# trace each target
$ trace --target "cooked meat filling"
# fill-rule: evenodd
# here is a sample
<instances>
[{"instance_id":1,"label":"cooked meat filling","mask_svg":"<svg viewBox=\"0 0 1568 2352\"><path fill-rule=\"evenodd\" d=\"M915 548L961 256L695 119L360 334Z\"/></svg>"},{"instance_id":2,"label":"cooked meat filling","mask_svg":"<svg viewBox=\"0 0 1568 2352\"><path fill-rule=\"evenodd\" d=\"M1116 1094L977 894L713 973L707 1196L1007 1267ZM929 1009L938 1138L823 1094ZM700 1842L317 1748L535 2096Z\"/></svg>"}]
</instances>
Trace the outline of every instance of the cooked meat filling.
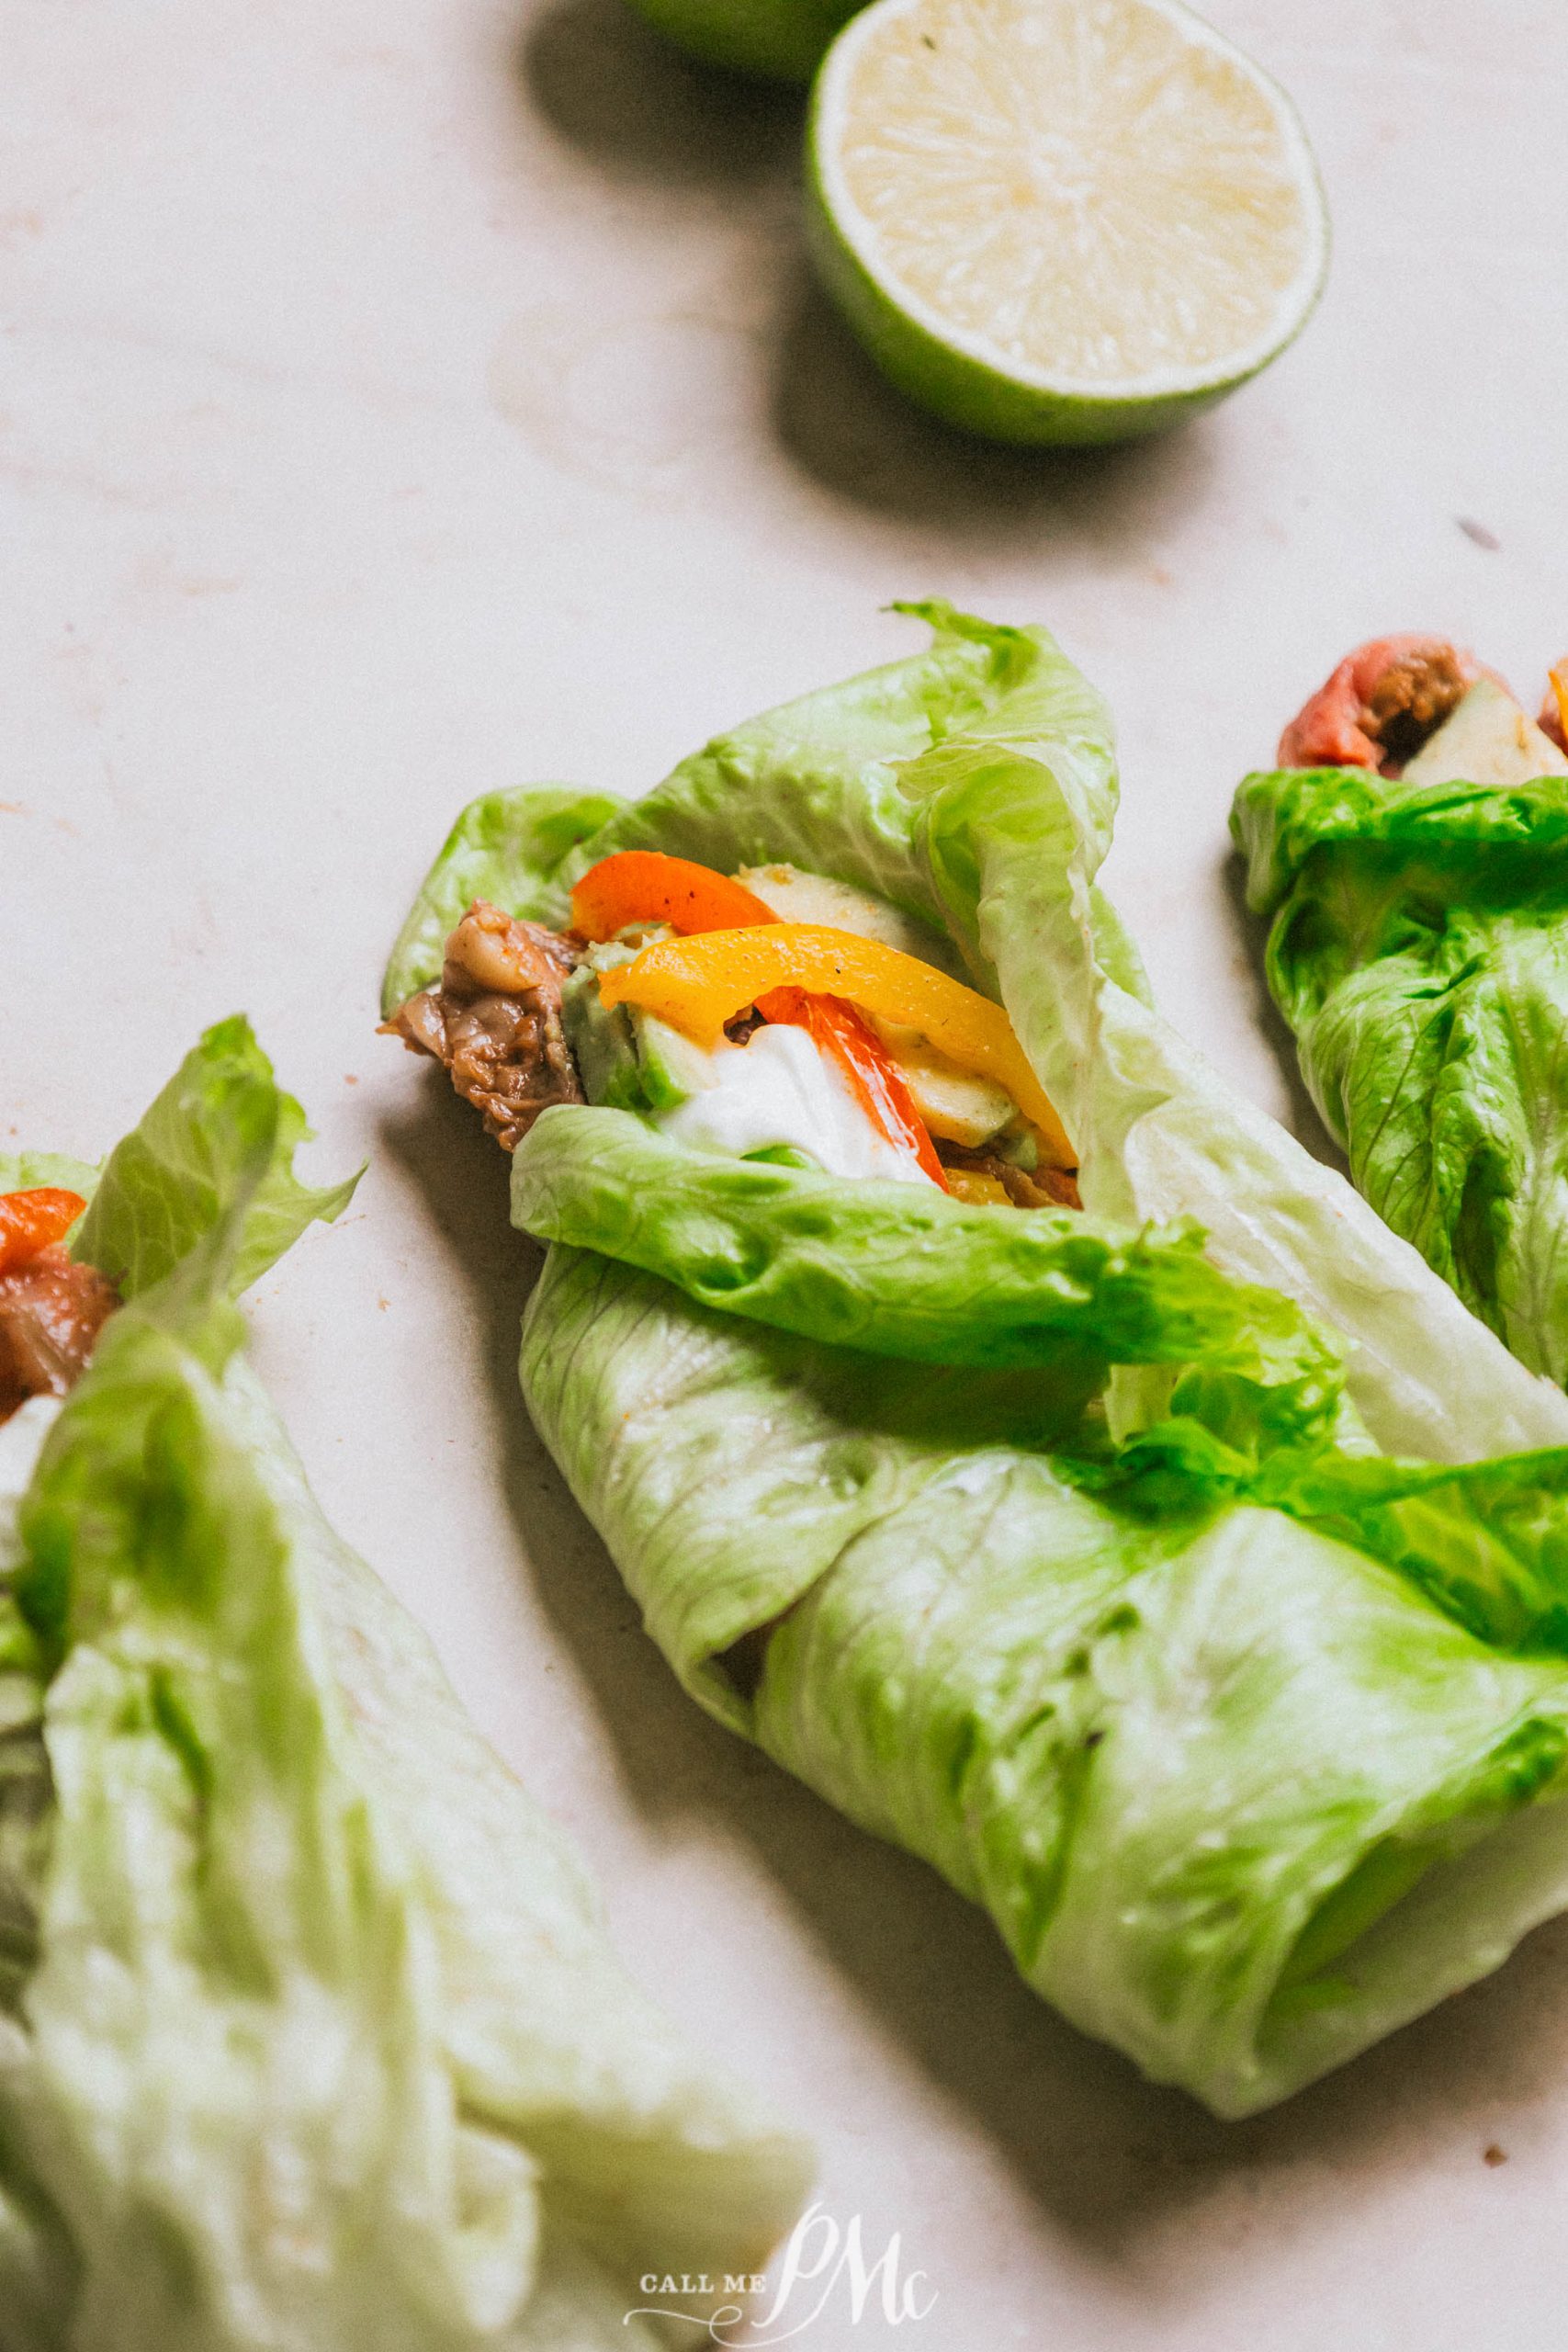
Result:
<instances>
[{"instance_id":1,"label":"cooked meat filling","mask_svg":"<svg viewBox=\"0 0 1568 2352\"><path fill-rule=\"evenodd\" d=\"M568 938L478 900L448 939L441 983L411 998L384 1027L415 1051L429 1054L446 1067L457 1092L482 1113L487 1128L506 1151L513 1151L544 1108L558 1103L581 1103L585 1099L560 1023L561 988L580 959L580 947Z\"/></svg>"},{"instance_id":2,"label":"cooked meat filling","mask_svg":"<svg viewBox=\"0 0 1568 2352\"><path fill-rule=\"evenodd\" d=\"M1277 756L1280 767L1355 764L1395 777L1450 714L1466 691L1483 673L1472 656L1443 639L1406 634L1369 641L1346 657L1285 729Z\"/></svg>"},{"instance_id":3,"label":"cooked meat filling","mask_svg":"<svg viewBox=\"0 0 1568 2352\"><path fill-rule=\"evenodd\" d=\"M1382 750L1384 763L1404 765L1453 711L1473 680L1473 663L1467 669L1452 645L1436 643L1392 662L1367 698L1363 726Z\"/></svg>"},{"instance_id":4,"label":"cooked meat filling","mask_svg":"<svg viewBox=\"0 0 1568 2352\"><path fill-rule=\"evenodd\" d=\"M112 1284L94 1268L72 1261L63 1247L54 1243L0 1274L0 1421L4 1421L32 1396L65 1394L85 1369L102 1326L120 1302Z\"/></svg>"},{"instance_id":5,"label":"cooked meat filling","mask_svg":"<svg viewBox=\"0 0 1568 2352\"><path fill-rule=\"evenodd\" d=\"M952 1187L960 1197L964 1197L964 1176L984 1180L974 1187L974 1197L985 1198L992 1186L999 1185L1014 1206L1027 1210L1058 1205L1081 1210L1082 1205L1075 1173L1041 1166L1028 1172L994 1151L967 1148L943 1141L937 1148L944 1168L961 1180Z\"/></svg>"}]
</instances>

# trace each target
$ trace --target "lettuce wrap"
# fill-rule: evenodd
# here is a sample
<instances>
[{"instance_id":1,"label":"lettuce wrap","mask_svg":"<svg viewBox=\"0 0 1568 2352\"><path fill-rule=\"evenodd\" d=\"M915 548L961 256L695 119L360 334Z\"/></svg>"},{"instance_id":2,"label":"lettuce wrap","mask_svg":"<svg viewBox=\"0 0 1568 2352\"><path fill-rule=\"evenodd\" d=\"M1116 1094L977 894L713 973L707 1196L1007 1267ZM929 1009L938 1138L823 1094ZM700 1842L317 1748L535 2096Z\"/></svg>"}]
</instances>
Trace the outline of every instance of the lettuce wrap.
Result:
<instances>
[{"instance_id":1,"label":"lettuce wrap","mask_svg":"<svg viewBox=\"0 0 1568 2352\"><path fill-rule=\"evenodd\" d=\"M291 1172L304 1125L241 1020L210 1031L102 1172L39 1154L0 1160L0 1191L61 1184L92 1199L70 1246L121 1298L68 1396L37 1396L0 1425L0 2338L8 2352L342 2352L344 2346L594 2352L653 2340L625 2320L645 2267L750 2268L788 2225L808 2179L807 2153L695 2054L620 1972L581 1873L460 1708L423 1634L321 1518L284 1431L245 1360L235 1298L314 1218L336 1216L354 1184L312 1191Z\"/></svg>"},{"instance_id":2,"label":"lettuce wrap","mask_svg":"<svg viewBox=\"0 0 1568 2352\"><path fill-rule=\"evenodd\" d=\"M1478 678L1412 760L1392 766L1312 763L1312 753L1359 747L1296 723L1281 749L1307 762L1248 775L1235 794L1232 832L1247 863L1247 903L1270 923L1266 956L1269 988L1296 1038L1303 1076L1362 1194L1529 1368L1562 1385L1568 1371L1568 759L1491 678Z\"/></svg>"},{"instance_id":3,"label":"lettuce wrap","mask_svg":"<svg viewBox=\"0 0 1568 2352\"><path fill-rule=\"evenodd\" d=\"M1081 1208L976 1205L923 1184L838 1175L795 1152L724 1157L621 1088L535 1104L513 1159L513 1221L551 1245L523 1329L522 1387L536 1423L688 1691L861 1824L919 1852L992 1916L1026 1979L1075 2022L1229 2116L1266 2107L1498 1963L1527 1928L1568 1903L1568 1402L1519 1364L1348 1186L1232 1091L1154 1012L1135 952L1094 878L1111 841L1116 783L1109 714L1051 639L928 606L931 650L736 729L601 822L586 797L521 791L475 804L422 890L387 975L388 1012L436 981L445 935L475 897L528 924L567 925L573 886L619 852L658 851L731 876L780 864L865 893L1005 1013L1076 1151Z\"/></svg>"}]
</instances>

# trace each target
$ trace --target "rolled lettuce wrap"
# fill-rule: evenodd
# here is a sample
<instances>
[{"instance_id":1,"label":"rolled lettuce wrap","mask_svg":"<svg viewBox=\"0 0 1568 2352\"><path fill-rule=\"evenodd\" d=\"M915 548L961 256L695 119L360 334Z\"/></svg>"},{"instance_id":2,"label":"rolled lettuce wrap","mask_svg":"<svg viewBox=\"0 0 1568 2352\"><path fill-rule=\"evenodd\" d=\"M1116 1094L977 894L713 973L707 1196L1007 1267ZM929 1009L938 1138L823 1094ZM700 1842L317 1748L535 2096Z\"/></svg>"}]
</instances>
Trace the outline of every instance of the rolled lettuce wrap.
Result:
<instances>
[{"instance_id":1,"label":"rolled lettuce wrap","mask_svg":"<svg viewBox=\"0 0 1568 2352\"><path fill-rule=\"evenodd\" d=\"M496 795L466 815L416 903L387 978L392 1026L444 1062L513 1157L513 1221L552 1245L525 1321L521 1381L533 1418L688 1691L861 1824L920 1853L992 1916L1026 1978L1077 2024L1231 2116L1265 2107L1498 1963L1527 1928L1568 1903L1568 1403L1519 1365L1350 1189L1231 1091L1153 1012L1134 949L1094 880L1111 838L1115 775L1105 707L1048 638L930 607L931 651L770 714L724 737L598 825L566 795ZM863 1093L861 1144L821 1105L854 1074L844 1035L803 1015L800 1001L846 1004L894 1066ZM998 1089L994 1132L980 1140L953 1071Z\"/></svg>"},{"instance_id":2,"label":"rolled lettuce wrap","mask_svg":"<svg viewBox=\"0 0 1568 2352\"><path fill-rule=\"evenodd\" d=\"M1568 1380L1568 763L1562 743L1568 664L1562 665L1538 726L1495 675L1440 639L1381 639L1352 653L1284 733L1277 769L1248 775L1235 795L1232 831L1247 862L1248 904L1270 922L1266 964L1269 989L1296 1037L1303 1075L1363 1195L1529 1368L1561 1385Z\"/></svg>"},{"instance_id":3,"label":"rolled lettuce wrap","mask_svg":"<svg viewBox=\"0 0 1568 2352\"><path fill-rule=\"evenodd\" d=\"M618 1969L585 1881L516 1782L466 1719L423 1634L321 1518L283 1430L245 1361L234 1295L354 1187L312 1192L290 1170L304 1120L238 1020L210 1032L102 1172L36 1154L0 1162L0 1355L14 1385L0 1400L0 2335L8 2352L341 2352L349 2346L595 2352L651 2340L627 2317L645 2267L750 2268L788 2224L807 2182L807 2154L691 2051ZM64 1254L58 1233L90 1194Z\"/></svg>"}]
</instances>

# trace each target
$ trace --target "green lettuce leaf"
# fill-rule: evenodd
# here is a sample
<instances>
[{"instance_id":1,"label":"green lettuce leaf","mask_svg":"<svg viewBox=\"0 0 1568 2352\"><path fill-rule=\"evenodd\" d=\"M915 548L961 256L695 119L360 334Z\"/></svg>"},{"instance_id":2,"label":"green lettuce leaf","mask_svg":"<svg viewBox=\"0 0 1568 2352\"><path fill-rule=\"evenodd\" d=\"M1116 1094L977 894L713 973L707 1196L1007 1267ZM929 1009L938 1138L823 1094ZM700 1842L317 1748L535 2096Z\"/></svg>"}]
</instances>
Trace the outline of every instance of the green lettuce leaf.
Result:
<instances>
[{"instance_id":1,"label":"green lettuce leaf","mask_svg":"<svg viewBox=\"0 0 1568 2352\"><path fill-rule=\"evenodd\" d=\"M1440 1608L1375 1548L1195 1481L1159 1501L1086 1487L1073 1455L1075 1400L1043 1374L945 1375L816 1343L695 1305L671 1285L585 1251L553 1248L525 1321L522 1380L536 1421L688 1690L863 1826L910 1848L989 1911L1028 1981L1078 2024L1228 2115L1267 2106L1496 1964L1526 1928L1568 1901L1568 1674L1562 1658L1505 1654Z\"/></svg>"},{"instance_id":2,"label":"green lettuce leaf","mask_svg":"<svg viewBox=\"0 0 1568 2352\"><path fill-rule=\"evenodd\" d=\"M98 1171L95 1167L61 1153L25 1152L0 1153L0 1193L45 1187L57 1187L72 1191L89 1200L96 1183Z\"/></svg>"},{"instance_id":3,"label":"green lettuce leaf","mask_svg":"<svg viewBox=\"0 0 1568 2352\"><path fill-rule=\"evenodd\" d=\"M723 868L787 860L875 892L933 926L975 984L999 997L1078 1149L1085 1211L1073 1260L1066 1220L1031 1218L681 1152L624 1112L551 1112L517 1153L513 1215L553 1243L525 1325L521 1379L533 1418L688 1690L860 1823L916 1850L991 1913L1028 1980L1078 2023L1228 2114L1268 2105L1496 1964L1528 1928L1568 1901L1568 1706L1561 1491L1568 1400L1523 1369L1352 1190L1244 1100L1157 1018L1127 937L1096 885L1115 812L1113 743L1105 707L1043 632L998 628L931 606L931 651L736 728L544 874L513 873L513 898L558 921L571 876L614 847L660 847Z\"/></svg>"},{"instance_id":4,"label":"green lettuce leaf","mask_svg":"<svg viewBox=\"0 0 1568 2352\"><path fill-rule=\"evenodd\" d=\"M1303 1076L1364 1196L1530 1369L1562 1385L1568 1377L1568 1102L1562 1068L1568 985L1568 778L1555 775L1507 789L1476 785L1409 786L1352 769L1255 774L1238 789L1232 827L1248 859L1248 903L1272 919L1267 961L1269 988L1297 1038Z\"/></svg>"},{"instance_id":5,"label":"green lettuce leaf","mask_svg":"<svg viewBox=\"0 0 1568 2352\"><path fill-rule=\"evenodd\" d=\"M358 1175L324 1189L305 1186L293 1175L292 1156L310 1133L301 1106L278 1088L244 1016L235 1016L209 1030L138 1125L116 1148L100 1174L86 1215L72 1234L72 1254L106 1272L128 1299L162 1281L231 1210L243 1217L228 1255L227 1287L234 1296L253 1283L317 1219L332 1222L352 1196Z\"/></svg>"},{"instance_id":6,"label":"green lettuce leaf","mask_svg":"<svg viewBox=\"0 0 1568 2352\"><path fill-rule=\"evenodd\" d=\"M1332 1423L1343 1383L1337 1352L1281 1294L1234 1282L1204 1258L1202 1232L1192 1227L1128 1236L1072 1210L1021 1215L963 1203L929 1186L839 1180L810 1170L726 1159L682 1147L626 1111L558 1107L539 1118L513 1157L513 1220L539 1238L594 1250L665 1278L700 1303L842 1346L931 1363L992 1369L1118 1364L1202 1365L1256 1385L1289 1388L1303 1424Z\"/></svg>"},{"instance_id":7,"label":"green lettuce leaf","mask_svg":"<svg viewBox=\"0 0 1568 2352\"><path fill-rule=\"evenodd\" d=\"M1171 1418L1147 1428L1112 1452L1064 1466L1078 1484L1148 1519L1201 1515L1224 1503L1247 1501L1282 1510L1395 1568L1479 1639L1513 1655L1568 1657L1568 1450L1558 1449L1460 1466L1397 1461L1324 1444L1303 1446L1292 1428L1281 1442L1258 1446L1254 1417L1229 1428L1190 1379L1177 1385Z\"/></svg>"},{"instance_id":8,"label":"green lettuce leaf","mask_svg":"<svg viewBox=\"0 0 1568 2352\"><path fill-rule=\"evenodd\" d=\"M1568 1656L1568 1453L1559 1450L1461 1466L1399 1464L1372 1458L1351 1462L1325 1453L1307 1463L1278 1457L1262 1465L1251 1487L1320 1529L1358 1545L1409 1577L1481 1639L1511 1654Z\"/></svg>"},{"instance_id":9,"label":"green lettuce leaf","mask_svg":"<svg viewBox=\"0 0 1568 2352\"><path fill-rule=\"evenodd\" d=\"M473 899L485 899L526 920L559 921L565 913L563 895L554 887L555 873L576 844L605 825L620 806L614 798L559 786L498 791L474 801L462 812L418 895L396 943L383 982L382 1012L389 1017L408 997L434 981L441 972L445 940Z\"/></svg>"},{"instance_id":10,"label":"green lettuce leaf","mask_svg":"<svg viewBox=\"0 0 1568 2352\"><path fill-rule=\"evenodd\" d=\"M228 1026L206 1039L141 1130L147 1148L112 1157L98 1199L120 1189L105 1233L132 1292L69 1398L28 1405L0 1435L0 1928L12 1965L0 1978L0 2301L7 2352L253 2352L376 2345L398 2352L598 2352L650 2339L623 2322L646 2267L749 2268L787 2224L807 2183L807 2153L681 2041L618 1969L582 1875L458 1705L423 1635L321 1519L286 1437L245 1361L232 1292L304 1204L278 1144L298 1127L252 1043Z\"/></svg>"}]
</instances>

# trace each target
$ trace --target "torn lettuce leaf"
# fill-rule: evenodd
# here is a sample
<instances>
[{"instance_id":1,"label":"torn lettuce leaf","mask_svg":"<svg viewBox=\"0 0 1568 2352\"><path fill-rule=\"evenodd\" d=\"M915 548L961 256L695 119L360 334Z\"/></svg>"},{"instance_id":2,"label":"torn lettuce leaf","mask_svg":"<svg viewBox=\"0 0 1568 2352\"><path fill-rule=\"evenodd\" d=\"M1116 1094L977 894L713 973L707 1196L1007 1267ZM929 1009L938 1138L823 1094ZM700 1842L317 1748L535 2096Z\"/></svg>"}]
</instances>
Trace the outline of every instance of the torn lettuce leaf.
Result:
<instances>
[{"instance_id":1,"label":"torn lettuce leaf","mask_svg":"<svg viewBox=\"0 0 1568 2352\"><path fill-rule=\"evenodd\" d=\"M1266 960L1269 989L1296 1036L1304 1080L1366 1199L1533 1372L1568 1383L1568 1090L1562 1071L1568 995L1568 776L1552 775L1511 786L1395 781L1355 769L1265 772L1247 778L1236 795L1232 829L1248 861L1248 904L1272 920Z\"/></svg>"},{"instance_id":2,"label":"torn lettuce leaf","mask_svg":"<svg viewBox=\"0 0 1568 2352\"><path fill-rule=\"evenodd\" d=\"M230 1023L208 1036L104 1175L82 1250L125 1271L130 1296L70 1396L26 1407L0 1434L0 2252L6 2352L394 2348L396 2352L596 2352L652 2340L624 2323L644 2267L750 2267L786 2226L807 2183L807 2154L682 2042L618 1970L586 1883L519 1786L467 1720L423 1634L323 1520L245 1356L231 1295L290 1228L347 1196L296 1186L288 1165L300 1122L243 1027Z\"/></svg>"},{"instance_id":3,"label":"torn lettuce leaf","mask_svg":"<svg viewBox=\"0 0 1568 2352\"><path fill-rule=\"evenodd\" d=\"M1498 1963L1529 1927L1568 1903L1568 1671L1562 1472L1568 1399L1526 1372L1349 1187L1238 1095L1157 1018L1129 941L1096 886L1115 809L1112 740L1105 707L1043 632L997 628L931 605L931 650L734 729L545 873L491 873L486 895L560 920L570 876L615 847L660 848L723 869L785 861L876 893L942 931L972 982L999 998L1079 1151L1083 1248L1107 1253L1085 1293L1049 1266L1060 1219L942 1205L796 1171L682 1156L627 1112L561 1110L542 1117L515 1156L514 1214L553 1244L525 1324L522 1386L536 1422L688 1690L862 1824L916 1850L990 1912L1028 1980L1074 2020L1229 2115L1269 2105ZM1036 1274L1052 1304L1014 1354L1009 1328L1027 1330ZM1096 1326L1100 1361L1074 1354Z\"/></svg>"},{"instance_id":4,"label":"torn lettuce leaf","mask_svg":"<svg viewBox=\"0 0 1568 2352\"><path fill-rule=\"evenodd\" d=\"M73 1255L99 1268L129 1299L163 1280L227 1216L242 1215L224 1280L231 1296L248 1288L316 1219L332 1222L352 1196L358 1175L329 1188L307 1187L293 1175L293 1154L310 1133L300 1104L275 1085L269 1065L243 1015L210 1028L140 1122L112 1152L95 1187L88 1211L70 1238Z\"/></svg>"},{"instance_id":5,"label":"torn lettuce leaf","mask_svg":"<svg viewBox=\"0 0 1568 2352\"><path fill-rule=\"evenodd\" d=\"M99 1173L96 1167L60 1153L26 1151L22 1152L0 1152L0 1193L53 1186L73 1192L85 1199L90 1199Z\"/></svg>"}]
</instances>

